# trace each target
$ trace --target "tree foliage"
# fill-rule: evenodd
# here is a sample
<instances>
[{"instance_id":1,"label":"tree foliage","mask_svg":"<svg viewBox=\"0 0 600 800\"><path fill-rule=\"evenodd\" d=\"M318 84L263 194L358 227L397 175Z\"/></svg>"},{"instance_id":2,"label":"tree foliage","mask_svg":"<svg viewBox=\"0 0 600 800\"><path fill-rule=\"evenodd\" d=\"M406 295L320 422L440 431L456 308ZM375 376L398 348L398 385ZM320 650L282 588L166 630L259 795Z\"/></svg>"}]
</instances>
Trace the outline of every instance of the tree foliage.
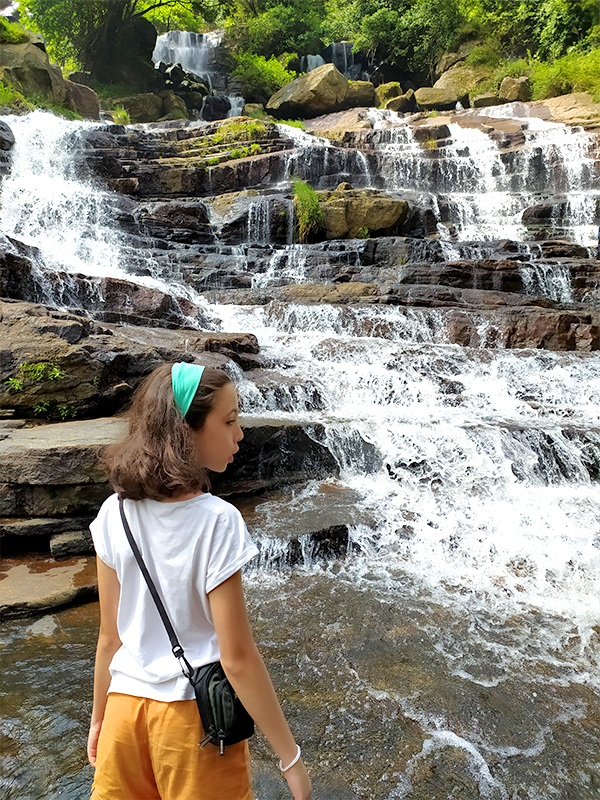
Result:
<instances>
[{"instance_id":1,"label":"tree foliage","mask_svg":"<svg viewBox=\"0 0 600 800\"><path fill-rule=\"evenodd\" d=\"M51 56L60 63L72 62L98 76L104 73L103 66L114 56L121 32L137 19L144 17L160 21L168 25L173 21L188 25L193 19L195 28L214 19L222 7L214 0L21 0L21 9L27 26L42 33L46 40Z\"/></svg>"},{"instance_id":2,"label":"tree foliage","mask_svg":"<svg viewBox=\"0 0 600 800\"><path fill-rule=\"evenodd\" d=\"M242 58L237 65L249 83L260 81L262 76L276 82L282 80L271 57L281 60L282 53L312 54L320 52L324 45L341 40L353 40L356 51L374 56L421 80L432 76L434 66L444 51L455 49L466 37L480 43L471 59L494 66L505 58L531 57L544 62L551 62L573 52L583 52L600 45L600 0L20 0L27 23L45 36L52 57L61 62L73 62L99 76L114 57L121 32L140 18L150 19L159 32L175 29L203 31L209 25L225 25L237 55ZM264 58L264 62L245 58L248 54Z\"/></svg>"},{"instance_id":3,"label":"tree foliage","mask_svg":"<svg viewBox=\"0 0 600 800\"><path fill-rule=\"evenodd\" d=\"M288 52L294 52L300 54L318 53L322 48L321 28L325 12L325 0L252 0L239 0L237 12L230 18L229 31L241 51L251 52L268 57Z\"/></svg>"}]
</instances>

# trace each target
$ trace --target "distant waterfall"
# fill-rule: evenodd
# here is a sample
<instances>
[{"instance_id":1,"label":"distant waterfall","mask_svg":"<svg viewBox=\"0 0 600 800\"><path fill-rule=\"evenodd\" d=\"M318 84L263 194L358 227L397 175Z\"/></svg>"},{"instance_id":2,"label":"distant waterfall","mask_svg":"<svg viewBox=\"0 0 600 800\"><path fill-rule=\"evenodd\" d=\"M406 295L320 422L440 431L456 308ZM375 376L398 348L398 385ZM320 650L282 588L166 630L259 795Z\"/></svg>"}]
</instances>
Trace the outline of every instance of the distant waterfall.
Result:
<instances>
[{"instance_id":1,"label":"distant waterfall","mask_svg":"<svg viewBox=\"0 0 600 800\"><path fill-rule=\"evenodd\" d=\"M158 36L152 58L153 63L179 64L184 70L197 76L205 81L212 93L227 96L231 105L228 117L240 116L244 105L244 98L238 95L228 95L227 90L227 77L218 61L217 52L222 42L224 33L222 30L199 34L192 32L174 30Z\"/></svg>"},{"instance_id":2,"label":"distant waterfall","mask_svg":"<svg viewBox=\"0 0 600 800\"><path fill-rule=\"evenodd\" d=\"M222 43L222 31L202 34L175 30L158 36L152 58L153 63L180 64L183 69L200 77L210 76L215 71L214 56L215 49Z\"/></svg>"}]
</instances>

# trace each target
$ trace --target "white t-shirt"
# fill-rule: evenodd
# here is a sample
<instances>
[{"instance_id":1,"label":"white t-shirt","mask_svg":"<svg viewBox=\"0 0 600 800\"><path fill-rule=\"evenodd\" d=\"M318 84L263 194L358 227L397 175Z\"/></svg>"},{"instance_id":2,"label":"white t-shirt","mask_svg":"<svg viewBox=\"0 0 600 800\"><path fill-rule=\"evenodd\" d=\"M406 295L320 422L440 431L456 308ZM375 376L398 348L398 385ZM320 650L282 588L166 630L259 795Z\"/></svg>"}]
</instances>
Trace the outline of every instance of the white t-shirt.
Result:
<instances>
[{"instance_id":1,"label":"white t-shirt","mask_svg":"<svg viewBox=\"0 0 600 800\"><path fill-rule=\"evenodd\" d=\"M207 594L258 554L258 550L251 540L239 511L226 501L207 493L189 500L167 503L147 499L138 501L124 500L124 508L131 530L189 662L195 667L218 660L220 654ZM105 501L90 528L96 551L102 561L116 571L121 588L117 619L118 631L122 644L110 663L111 681L109 691L167 701L194 699L193 690L172 651L167 633L127 539L119 513L118 497L115 493Z\"/></svg>"}]
</instances>

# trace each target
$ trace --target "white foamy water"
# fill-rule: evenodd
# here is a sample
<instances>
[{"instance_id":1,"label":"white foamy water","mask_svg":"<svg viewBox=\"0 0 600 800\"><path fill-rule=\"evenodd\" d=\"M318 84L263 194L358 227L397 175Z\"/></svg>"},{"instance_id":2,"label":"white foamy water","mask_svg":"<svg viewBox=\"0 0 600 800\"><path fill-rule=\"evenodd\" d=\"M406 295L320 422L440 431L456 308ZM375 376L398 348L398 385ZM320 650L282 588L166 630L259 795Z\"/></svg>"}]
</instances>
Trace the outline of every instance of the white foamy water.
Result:
<instances>
[{"instance_id":1,"label":"white foamy water","mask_svg":"<svg viewBox=\"0 0 600 800\"><path fill-rule=\"evenodd\" d=\"M114 278L130 281L168 293L174 292L173 285L164 281L149 251L144 254L143 274L132 276L130 269L140 258L139 247L130 244L118 224L119 196L104 189L89 176L83 161L74 158L83 151L82 135L99 124L91 122L71 122L44 111L36 111L22 117L6 117L7 121L15 136L15 144L11 151L11 169L0 185L0 231L38 249L39 254L33 265L42 291L47 286L48 302L57 297L56 287L47 280L48 270L68 273L60 292L68 298L70 275L94 278ZM207 304L203 297L188 287L179 284L174 291L206 312ZM190 318L190 326L197 324Z\"/></svg>"},{"instance_id":2,"label":"white foamy water","mask_svg":"<svg viewBox=\"0 0 600 800\"><path fill-rule=\"evenodd\" d=\"M549 629L536 633L535 657L563 662L600 686L600 674L587 648L600 615L600 494L590 476L600 465L600 363L596 357L530 351L485 353L442 344L423 318L409 318L399 309L335 309L323 307L242 308L218 307L225 330L252 329L259 338L262 353L282 364L285 375L316 387L324 408L308 413L303 398L297 398L296 408L279 416L324 424L327 447L336 455L344 482L361 495L364 517L378 520L375 528L358 525L352 534L362 553L345 569L349 579L393 598L409 587L460 613L490 614L505 622L537 613L554 620ZM521 641L498 646L496 657L509 673ZM278 415L269 401L245 394L245 410ZM565 650L574 636L579 644L566 654Z\"/></svg>"}]
</instances>

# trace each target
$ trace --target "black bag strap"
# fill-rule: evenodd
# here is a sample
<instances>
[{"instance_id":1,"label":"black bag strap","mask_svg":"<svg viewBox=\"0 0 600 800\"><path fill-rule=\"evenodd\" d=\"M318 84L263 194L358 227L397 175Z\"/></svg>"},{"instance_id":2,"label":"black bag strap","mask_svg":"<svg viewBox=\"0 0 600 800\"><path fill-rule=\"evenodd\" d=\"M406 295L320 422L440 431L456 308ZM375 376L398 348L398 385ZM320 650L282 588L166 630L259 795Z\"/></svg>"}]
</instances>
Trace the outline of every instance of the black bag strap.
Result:
<instances>
[{"instance_id":1,"label":"black bag strap","mask_svg":"<svg viewBox=\"0 0 600 800\"><path fill-rule=\"evenodd\" d=\"M179 661L183 673L191 682L194 670L185 657L184 651L178 640L165 608L147 568L140 551L131 531L128 521L125 514L123 500L119 497L119 508L122 522L127 538L158 611L169 637L172 648L172 652Z\"/></svg>"}]
</instances>

